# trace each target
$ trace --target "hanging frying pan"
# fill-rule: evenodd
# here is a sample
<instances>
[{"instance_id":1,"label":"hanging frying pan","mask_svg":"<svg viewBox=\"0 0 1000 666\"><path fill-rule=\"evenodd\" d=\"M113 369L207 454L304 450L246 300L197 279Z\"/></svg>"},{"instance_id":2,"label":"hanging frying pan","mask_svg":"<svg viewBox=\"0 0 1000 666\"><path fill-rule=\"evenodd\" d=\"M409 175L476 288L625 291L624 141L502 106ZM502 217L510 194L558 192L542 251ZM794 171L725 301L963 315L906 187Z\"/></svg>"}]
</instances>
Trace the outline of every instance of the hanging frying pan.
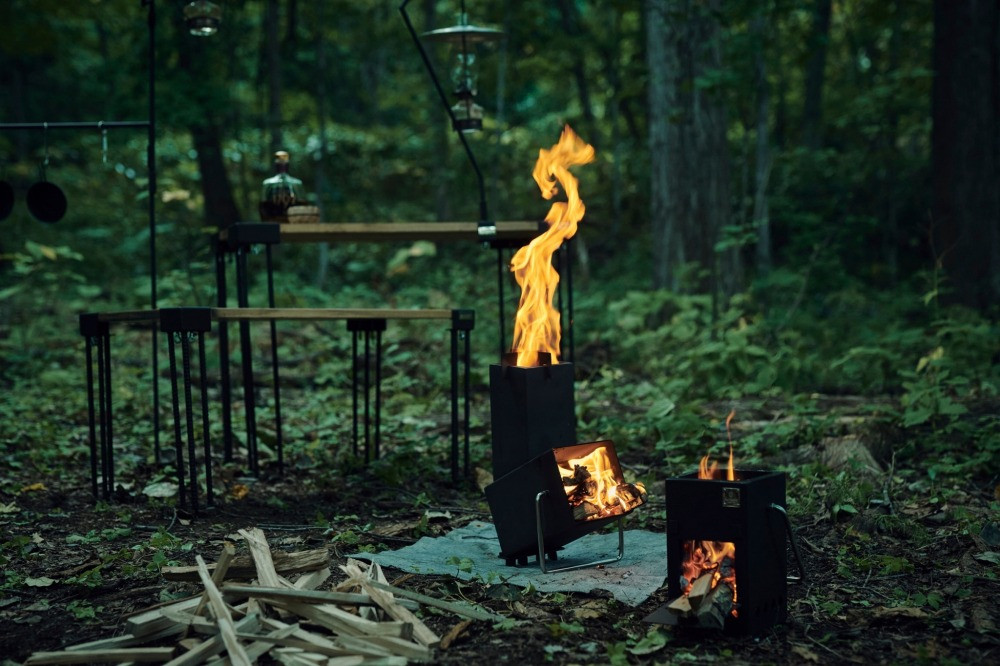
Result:
<instances>
[{"instance_id":1,"label":"hanging frying pan","mask_svg":"<svg viewBox=\"0 0 1000 666\"><path fill-rule=\"evenodd\" d=\"M14 192L13 188L9 182L3 179L0 183L0 221L6 219L12 211L14 203Z\"/></svg>"},{"instance_id":2,"label":"hanging frying pan","mask_svg":"<svg viewBox=\"0 0 1000 666\"><path fill-rule=\"evenodd\" d=\"M46 168L49 163L49 158L47 146L47 125L45 131L45 155L43 164L41 168L41 179L30 187L26 196L26 203L29 210L34 217L43 223L56 223L66 214L67 202L65 195L58 186L46 180Z\"/></svg>"},{"instance_id":3,"label":"hanging frying pan","mask_svg":"<svg viewBox=\"0 0 1000 666\"><path fill-rule=\"evenodd\" d=\"M67 206L67 199L60 187L44 179L44 172L41 180L31 185L26 196L26 203L29 210L36 219L45 223L55 223L62 219L66 212Z\"/></svg>"}]
</instances>

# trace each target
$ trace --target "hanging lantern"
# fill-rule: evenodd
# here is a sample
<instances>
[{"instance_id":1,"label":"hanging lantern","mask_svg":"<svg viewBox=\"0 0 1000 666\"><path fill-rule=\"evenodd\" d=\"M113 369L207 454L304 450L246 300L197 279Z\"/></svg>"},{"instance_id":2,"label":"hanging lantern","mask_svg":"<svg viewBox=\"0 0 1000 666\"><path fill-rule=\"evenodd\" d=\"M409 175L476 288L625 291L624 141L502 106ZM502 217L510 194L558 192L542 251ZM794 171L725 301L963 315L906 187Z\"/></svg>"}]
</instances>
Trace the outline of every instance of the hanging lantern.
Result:
<instances>
[{"instance_id":1,"label":"hanging lantern","mask_svg":"<svg viewBox=\"0 0 1000 666\"><path fill-rule=\"evenodd\" d=\"M213 35L217 32L221 21L221 8L215 3L208 0L196 0L184 6L184 22L192 36L205 37Z\"/></svg>"},{"instance_id":2,"label":"hanging lantern","mask_svg":"<svg viewBox=\"0 0 1000 666\"><path fill-rule=\"evenodd\" d=\"M469 24L463 0L462 7L457 25L427 32L421 36L428 41L450 44L453 54L451 78L457 100L451 110L454 120L455 129L465 133L475 132L482 129L483 108L475 102L477 90L478 67L476 50L479 44L500 40L503 33L499 30Z\"/></svg>"}]
</instances>

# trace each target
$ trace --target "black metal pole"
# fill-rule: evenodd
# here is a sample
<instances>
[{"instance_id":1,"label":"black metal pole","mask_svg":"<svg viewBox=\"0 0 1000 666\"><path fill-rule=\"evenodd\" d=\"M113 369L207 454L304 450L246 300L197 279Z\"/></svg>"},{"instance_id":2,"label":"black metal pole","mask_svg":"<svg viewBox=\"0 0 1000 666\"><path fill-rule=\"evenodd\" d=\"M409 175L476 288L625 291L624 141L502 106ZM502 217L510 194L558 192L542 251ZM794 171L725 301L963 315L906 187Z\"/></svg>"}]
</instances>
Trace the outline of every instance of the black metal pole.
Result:
<instances>
[{"instance_id":1,"label":"black metal pole","mask_svg":"<svg viewBox=\"0 0 1000 666\"><path fill-rule=\"evenodd\" d=\"M504 312L505 308L504 299L505 299L503 249L497 246L497 265L499 320L499 351L498 360L503 357L506 351L505 336L505 317Z\"/></svg>"},{"instance_id":2,"label":"black metal pole","mask_svg":"<svg viewBox=\"0 0 1000 666\"><path fill-rule=\"evenodd\" d=\"M34 122L0 123L0 131L43 131L64 129L68 130L83 129L103 130L107 129L146 128L150 127L150 121L71 121L69 122Z\"/></svg>"},{"instance_id":3,"label":"black metal pole","mask_svg":"<svg viewBox=\"0 0 1000 666\"><path fill-rule=\"evenodd\" d=\"M569 338L569 362L575 362L574 322L573 279L572 264L573 266L572 249L572 238L567 241L566 248L567 255L566 260L567 296L567 307L569 320L567 329Z\"/></svg>"},{"instance_id":4,"label":"black metal pole","mask_svg":"<svg viewBox=\"0 0 1000 666\"><path fill-rule=\"evenodd\" d=\"M92 346L95 340L90 336L85 337L87 397L88 404L89 441L92 494L95 502L98 498L97 465L95 406L93 384L93 355Z\"/></svg>"},{"instance_id":5,"label":"black metal pole","mask_svg":"<svg viewBox=\"0 0 1000 666\"><path fill-rule=\"evenodd\" d=\"M451 463L452 482L457 482L459 474L458 463L459 446L458 441L459 436L458 431L458 341L459 330L453 326L451 330L450 368L451 380Z\"/></svg>"},{"instance_id":6,"label":"black metal pole","mask_svg":"<svg viewBox=\"0 0 1000 666\"><path fill-rule=\"evenodd\" d=\"M218 343L219 347L223 435L223 459L225 463L233 462L232 404L231 373L229 347L228 322L220 319L219 323ZM221 240L216 238L216 247L217 306L224 309L227 305L226 260L226 253Z\"/></svg>"},{"instance_id":7,"label":"black metal pole","mask_svg":"<svg viewBox=\"0 0 1000 666\"><path fill-rule=\"evenodd\" d=\"M177 381L176 352L173 332L168 334L168 351L174 428L175 450L175 464L177 475L179 496L179 504L182 508L186 508L185 478L183 445L182 441L180 408Z\"/></svg>"},{"instance_id":8,"label":"black metal pole","mask_svg":"<svg viewBox=\"0 0 1000 666\"><path fill-rule=\"evenodd\" d=\"M250 332L250 322L246 320L240 320L240 329L241 361L243 377L245 418L246 424L246 443L250 470L254 477L259 476L259 463L256 436L255 394L252 357L252 346ZM237 290L239 306L243 308L248 307L248 293L247 248L244 244L236 250L237 278Z\"/></svg>"},{"instance_id":9,"label":"black metal pole","mask_svg":"<svg viewBox=\"0 0 1000 666\"><path fill-rule=\"evenodd\" d=\"M464 475L468 480L470 472L470 389L471 373L470 369L471 363L471 329L464 332L464 381L463 385L464 397Z\"/></svg>"},{"instance_id":10,"label":"black metal pole","mask_svg":"<svg viewBox=\"0 0 1000 666\"><path fill-rule=\"evenodd\" d=\"M352 431L352 440L353 454L356 458L358 454L358 352L358 330L352 330Z\"/></svg>"},{"instance_id":11,"label":"black metal pole","mask_svg":"<svg viewBox=\"0 0 1000 666\"><path fill-rule=\"evenodd\" d=\"M107 398L106 406L107 434L107 475L106 480L109 497L114 491L114 474L113 427L113 411L112 368L110 342L110 326L105 331L103 337L106 364L104 368Z\"/></svg>"},{"instance_id":12,"label":"black metal pole","mask_svg":"<svg viewBox=\"0 0 1000 666\"><path fill-rule=\"evenodd\" d=\"M102 495L105 500L109 499L107 460L107 434L106 430L107 422L107 394L104 369L105 361L104 354L103 335L99 335L94 339L97 346L98 401L100 446L101 484Z\"/></svg>"},{"instance_id":13,"label":"black metal pole","mask_svg":"<svg viewBox=\"0 0 1000 666\"><path fill-rule=\"evenodd\" d=\"M370 462L370 339L371 331L366 329L364 332L364 440L365 462Z\"/></svg>"},{"instance_id":14,"label":"black metal pole","mask_svg":"<svg viewBox=\"0 0 1000 666\"><path fill-rule=\"evenodd\" d=\"M190 482L190 490L192 509L197 515L199 510L197 468L193 413L192 386L190 350L190 332L181 333L182 366L184 390L186 427L188 450L188 470Z\"/></svg>"},{"instance_id":15,"label":"black metal pole","mask_svg":"<svg viewBox=\"0 0 1000 666\"><path fill-rule=\"evenodd\" d=\"M214 505L212 474L212 463L209 424L209 406L207 393L206 368L206 355L204 339L204 333L200 331L197 334L199 358L199 378L202 418L202 431L206 480L206 504L209 508Z\"/></svg>"},{"instance_id":16,"label":"black metal pole","mask_svg":"<svg viewBox=\"0 0 1000 666\"><path fill-rule=\"evenodd\" d=\"M156 131L155 84L155 31L156 21L154 0L144 0L148 7L147 21L148 33L148 124L147 147L147 169L148 173L147 196L149 235L150 277L150 290L151 308L155 310L158 306L157 278L156 231L155 202L157 187L156 154L155 143ZM155 323L151 331L151 349L153 406L154 458L158 464L160 459L159 388L157 328Z\"/></svg>"},{"instance_id":17,"label":"black metal pole","mask_svg":"<svg viewBox=\"0 0 1000 666\"><path fill-rule=\"evenodd\" d=\"M278 346L276 328L276 320L271 318L270 325L273 385L275 405L276 449L279 476L283 475L283 442L281 400L279 374ZM275 308L275 294L273 276L272 247L269 243L265 245L268 298L269 308Z\"/></svg>"},{"instance_id":18,"label":"black metal pole","mask_svg":"<svg viewBox=\"0 0 1000 666\"><path fill-rule=\"evenodd\" d=\"M375 445L375 454L374 456L377 461L380 457L380 452L381 432L380 428L381 406L381 383L382 379L381 375L382 355L381 347L382 337L382 330L375 330L375 337L376 356L375 365L375 435L374 439Z\"/></svg>"}]
</instances>

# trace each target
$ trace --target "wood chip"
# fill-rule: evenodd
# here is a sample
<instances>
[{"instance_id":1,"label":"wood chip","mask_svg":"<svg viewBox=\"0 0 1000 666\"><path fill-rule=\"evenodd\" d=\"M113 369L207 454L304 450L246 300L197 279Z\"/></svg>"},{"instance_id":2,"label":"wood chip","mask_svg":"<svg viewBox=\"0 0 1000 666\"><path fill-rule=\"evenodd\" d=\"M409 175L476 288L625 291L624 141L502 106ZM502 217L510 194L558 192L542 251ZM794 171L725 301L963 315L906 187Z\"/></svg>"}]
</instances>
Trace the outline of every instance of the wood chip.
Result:
<instances>
[{"instance_id":1,"label":"wood chip","mask_svg":"<svg viewBox=\"0 0 1000 666\"><path fill-rule=\"evenodd\" d=\"M171 647L155 648L147 647L99 650L80 650L48 652L37 652L31 655L24 663L28 665L45 664L77 664L108 663L126 663L130 662L145 663L165 663L171 658L175 648Z\"/></svg>"},{"instance_id":2,"label":"wood chip","mask_svg":"<svg viewBox=\"0 0 1000 666\"><path fill-rule=\"evenodd\" d=\"M231 617L220 592L212 580L206 564L199 554L196 559L199 570L199 575L209 598L209 603L217 621L222 639L232 663L236 666L250 666L250 661L242 645L236 637L236 631Z\"/></svg>"},{"instance_id":3,"label":"wood chip","mask_svg":"<svg viewBox=\"0 0 1000 666\"><path fill-rule=\"evenodd\" d=\"M329 551L325 548L311 550L289 553L280 552L274 553L272 557L274 569L278 574L285 575L308 572L330 567ZM245 556L238 556L232 561L225 576L226 580L247 580L257 576L257 568L251 557ZM173 582L193 582L199 580L197 566L174 566L161 568L160 573L165 580ZM209 570L214 570L214 565L209 565Z\"/></svg>"}]
</instances>

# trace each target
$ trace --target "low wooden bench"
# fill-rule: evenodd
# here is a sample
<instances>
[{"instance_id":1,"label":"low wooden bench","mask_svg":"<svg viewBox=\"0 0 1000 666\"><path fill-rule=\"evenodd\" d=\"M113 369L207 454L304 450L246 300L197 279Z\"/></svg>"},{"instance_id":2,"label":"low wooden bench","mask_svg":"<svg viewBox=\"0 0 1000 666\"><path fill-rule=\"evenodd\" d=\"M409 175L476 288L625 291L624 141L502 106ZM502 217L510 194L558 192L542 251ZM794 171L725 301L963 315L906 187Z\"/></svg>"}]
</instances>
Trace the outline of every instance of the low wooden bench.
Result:
<instances>
[{"instance_id":1,"label":"low wooden bench","mask_svg":"<svg viewBox=\"0 0 1000 666\"><path fill-rule=\"evenodd\" d=\"M474 311L461 309L214 308L184 307L149 310L88 313L80 315L80 332L85 338L92 493L111 500L114 487L113 417L111 399L111 365L110 328L116 324L151 327L167 334L180 505L187 506L185 476L189 477L192 509L199 511L191 365L191 341L197 339L201 406L203 456L209 505L214 502L211 484L212 457L208 423L209 413L205 375L204 335L217 321L220 335L230 321L241 325L242 360L248 460L251 473L259 474L252 361L249 326L253 322L270 322L273 328L276 321L345 321L352 336L352 363L353 451L357 456L359 441L359 339L364 336L364 460L371 459L370 443L374 442L374 457L380 456L381 380L381 335L390 320L443 320L451 325L451 470L454 481L459 479L459 356L464 363L463 474L469 474L470 338L474 323ZM272 345L273 377L275 397L276 445L279 473L284 470L279 378L276 345ZM224 438L231 450L232 434L230 413L231 391L228 366L222 366L222 404ZM181 346L185 431L182 426L176 352L177 343ZM373 337L375 353L374 370L374 421L371 417L371 350ZM94 349L96 349L97 403L94 392ZM98 483L98 465L101 469L101 488ZM184 464L185 447L187 452L187 470Z\"/></svg>"}]
</instances>

